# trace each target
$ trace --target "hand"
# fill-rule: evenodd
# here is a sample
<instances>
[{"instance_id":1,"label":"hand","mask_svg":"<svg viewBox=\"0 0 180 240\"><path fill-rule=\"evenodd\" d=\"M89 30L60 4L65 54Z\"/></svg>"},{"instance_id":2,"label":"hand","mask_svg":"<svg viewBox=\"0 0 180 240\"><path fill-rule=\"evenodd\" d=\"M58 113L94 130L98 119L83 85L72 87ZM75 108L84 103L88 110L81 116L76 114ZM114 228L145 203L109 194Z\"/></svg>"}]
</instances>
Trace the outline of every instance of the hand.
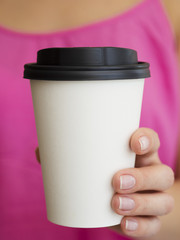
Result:
<instances>
[{"instance_id":1,"label":"hand","mask_svg":"<svg viewBox=\"0 0 180 240\"><path fill-rule=\"evenodd\" d=\"M158 150L160 143L157 133L150 129L146 128L138 128L133 134L130 140L130 147L136 154L136 168L131 168L118 171L114 176L112 180L112 184L115 191L111 204L113 209L116 213L124 216L120 225L114 226L108 228L132 237L149 237L157 233L160 227L160 221L157 216L161 216L169 213L173 209L174 203L174 199L164 191L171 187L174 182L174 174L171 168L161 163L158 154Z\"/></svg>"}]
</instances>

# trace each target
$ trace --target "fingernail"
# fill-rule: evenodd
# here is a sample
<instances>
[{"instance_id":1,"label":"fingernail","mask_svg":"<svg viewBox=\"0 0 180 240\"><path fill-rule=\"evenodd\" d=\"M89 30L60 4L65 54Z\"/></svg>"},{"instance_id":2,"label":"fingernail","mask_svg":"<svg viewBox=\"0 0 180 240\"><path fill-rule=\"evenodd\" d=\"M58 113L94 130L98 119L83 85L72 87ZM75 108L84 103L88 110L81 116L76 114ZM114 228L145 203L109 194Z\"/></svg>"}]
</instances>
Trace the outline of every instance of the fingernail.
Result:
<instances>
[{"instance_id":1,"label":"fingernail","mask_svg":"<svg viewBox=\"0 0 180 240\"><path fill-rule=\"evenodd\" d=\"M145 136L143 136L139 138L139 141L141 148L142 151L147 149L149 146L149 139Z\"/></svg>"},{"instance_id":2,"label":"fingernail","mask_svg":"<svg viewBox=\"0 0 180 240\"><path fill-rule=\"evenodd\" d=\"M124 210L132 210L135 206L135 204L134 200L127 197L119 197L119 209Z\"/></svg>"},{"instance_id":3,"label":"fingernail","mask_svg":"<svg viewBox=\"0 0 180 240\"><path fill-rule=\"evenodd\" d=\"M136 220L126 220L126 222L125 226L126 230L133 231L137 230L138 226L138 224Z\"/></svg>"},{"instance_id":4,"label":"fingernail","mask_svg":"<svg viewBox=\"0 0 180 240\"><path fill-rule=\"evenodd\" d=\"M130 175L123 175L121 176L120 177L120 189L129 189L133 187L135 185L136 181L134 177Z\"/></svg>"}]
</instances>

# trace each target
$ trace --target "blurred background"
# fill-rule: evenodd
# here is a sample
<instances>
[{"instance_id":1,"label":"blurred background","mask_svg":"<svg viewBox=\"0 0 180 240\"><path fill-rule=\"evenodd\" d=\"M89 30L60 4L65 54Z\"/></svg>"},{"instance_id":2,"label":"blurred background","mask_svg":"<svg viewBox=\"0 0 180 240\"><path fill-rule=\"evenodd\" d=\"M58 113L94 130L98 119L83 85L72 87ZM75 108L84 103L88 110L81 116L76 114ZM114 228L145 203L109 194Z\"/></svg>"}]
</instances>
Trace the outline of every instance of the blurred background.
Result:
<instances>
[{"instance_id":1,"label":"blurred background","mask_svg":"<svg viewBox=\"0 0 180 240\"><path fill-rule=\"evenodd\" d=\"M99 239L110 240L131 239L107 228L95 229L79 229L63 227L50 223L47 219L41 167L36 158L35 150L38 145L30 85L28 80L23 78L24 63L36 62L36 54L39 49L51 47L89 47L108 46L132 48L136 50L140 61L150 62L151 78L145 82L140 127L149 127L157 132L161 141L159 155L162 162L168 165L176 172L177 168L177 156L179 133L179 67L178 59L180 55L179 50L179 1L162 0L90 0L70 0L66 1L60 0L0 0L0 136L0 240L45 240L52 239L95 240ZM163 220L163 229L159 234L149 239L167 240L171 239L176 240L180 239L179 224L177 219L178 205L175 211ZM180 197L176 195L177 203Z\"/></svg>"}]
</instances>

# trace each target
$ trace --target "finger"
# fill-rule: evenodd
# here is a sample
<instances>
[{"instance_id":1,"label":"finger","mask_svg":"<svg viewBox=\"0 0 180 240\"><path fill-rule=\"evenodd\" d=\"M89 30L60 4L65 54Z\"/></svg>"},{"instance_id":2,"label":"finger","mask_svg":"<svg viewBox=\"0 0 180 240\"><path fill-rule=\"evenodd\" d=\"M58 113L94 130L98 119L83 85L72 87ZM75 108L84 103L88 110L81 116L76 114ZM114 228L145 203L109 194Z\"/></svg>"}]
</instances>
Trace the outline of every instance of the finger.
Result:
<instances>
[{"instance_id":1,"label":"finger","mask_svg":"<svg viewBox=\"0 0 180 240\"><path fill-rule=\"evenodd\" d=\"M115 192L123 194L131 193L139 191L149 190L164 191L170 188L174 183L174 173L172 169L168 166L163 164L158 164L160 165L154 165L146 167L138 168L134 168L124 169L117 172L113 177L112 181L112 185L115 191Z\"/></svg>"},{"instance_id":2,"label":"finger","mask_svg":"<svg viewBox=\"0 0 180 240\"><path fill-rule=\"evenodd\" d=\"M136 130L131 137L130 142L130 146L133 151L138 155L144 155L146 154L147 156L150 155L154 153L159 149L160 145L160 141L157 133L153 130L149 128L140 128Z\"/></svg>"},{"instance_id":3,"label":"finger","mask_svg":"<svg viewBox=\"0 0 180 240\"><path fill-rule=\"evenodd\" d=\"M171 212L174 206L174 200L172 196L166 193L162 192L158 193L149 193L144 194L140 193L125 195L115 194L112 199L111 204L112 207L115 212L120 215L127 216L146 215L156 216L160 216L165 215Z\"/></svg>"},{"instance_id":4,"label":"finger","mask_svg":"<svg viewBox=\"0 0 180 240\"><path fill-rule=\"evenodd\" d=\"M137 168L148 166L161 164L161 163L158 152L154 152L156 153L141 155L136 155L135 166Z\"/></svg>"},{"instance_id":5,"label":"finger","mask_svg":"<svg viewBox=\"0 0 180 240\"><path fill-rule=\"evenodd\" d=\"M153 216L151 217L124 217L121 222L121 229L124 234L128 236L135 237L150 237L154 235L160 230L161 224L160 220L157 217Z\"/></svg>"},{"instance_id":6,"label":"finger","mask_svg":"<svg viewBox=\"0 0 180 240\"><path fill-rule=\"evenodd\" d=\"M35 150L37 160L40 164L40 157L39 152L39 148L38 146Z\"/></svg>"}]
</instances>

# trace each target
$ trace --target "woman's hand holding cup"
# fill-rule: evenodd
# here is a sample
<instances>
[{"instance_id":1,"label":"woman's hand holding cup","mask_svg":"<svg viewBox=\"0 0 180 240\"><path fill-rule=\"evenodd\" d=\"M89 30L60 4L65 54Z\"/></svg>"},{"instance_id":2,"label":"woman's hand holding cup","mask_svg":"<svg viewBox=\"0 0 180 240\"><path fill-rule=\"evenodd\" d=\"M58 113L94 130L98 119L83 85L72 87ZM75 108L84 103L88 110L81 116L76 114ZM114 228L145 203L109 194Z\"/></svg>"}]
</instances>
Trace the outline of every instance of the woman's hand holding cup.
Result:
<instances>
[{"instance_id":1,"label":"woman's hand holding cup","mask_svg":"<svg viewBox=\"0 0 180 240\"><path fill-rule=\"evenodd\" d=\"M112 182L113 187L116 193L113 196L111 204L113 209L116 213L124 216L121 222L121 228L118 226L109 227L119 232L122 231L126 235L134 237L147 237L155 234L159 229L161 224L158 217L167 214L172 210L174 203L173 197L166 193L165 191L173 185L174 181L174 174L171 168L161 163L158 154L160 143L157 133L151 129L147 128L140 128L135 131L130 140L130 147L136 154L136 167L118 171L114 176Z\"/></svg>"}]
</instances>

